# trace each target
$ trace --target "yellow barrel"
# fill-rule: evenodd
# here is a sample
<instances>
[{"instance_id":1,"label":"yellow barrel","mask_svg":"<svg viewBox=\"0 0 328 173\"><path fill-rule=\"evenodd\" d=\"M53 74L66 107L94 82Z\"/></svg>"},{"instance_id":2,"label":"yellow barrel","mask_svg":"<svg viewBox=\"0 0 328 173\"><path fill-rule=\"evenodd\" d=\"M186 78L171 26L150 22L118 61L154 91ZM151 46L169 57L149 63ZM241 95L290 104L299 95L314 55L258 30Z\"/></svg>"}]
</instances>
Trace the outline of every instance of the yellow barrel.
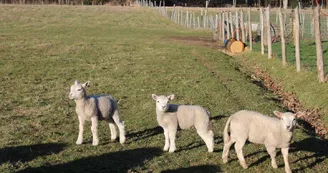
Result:
<instances>
[{"instance_id":1,"label":"yellow barrel","mask_svg":"<svg viewBox=\"0 0 328 173\"><path fill-rule=\"evenodd\" d=\"M244 51L245 47L245 44L241 41L233 41L235 42L231 43L230 48L230 52L235 53L239 53L243 51Z\"/></svg>"}]
</instances>

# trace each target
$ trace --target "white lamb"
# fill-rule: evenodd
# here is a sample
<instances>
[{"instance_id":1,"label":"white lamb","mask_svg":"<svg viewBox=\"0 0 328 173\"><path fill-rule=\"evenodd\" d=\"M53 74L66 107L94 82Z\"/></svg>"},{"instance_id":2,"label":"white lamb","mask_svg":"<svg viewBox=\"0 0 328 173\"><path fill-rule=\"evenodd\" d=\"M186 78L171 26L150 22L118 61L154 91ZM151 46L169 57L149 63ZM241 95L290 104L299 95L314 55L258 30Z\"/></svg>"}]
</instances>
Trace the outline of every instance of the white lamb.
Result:
<instances>
[{"instance_id":1,"label":"white lamb","mask_svg":"<svg viewBox=\"0 0 328 173\"><path fill-rule=\"evenodd\" d=\"M176 148L175 143L176 133L178 128L178 124L181 129L187 129L193 126L196 128L197 132L200 136L205 142L209 152L213 152L214 143L213 132L210 128L209 112L200 106L188 105L181 105L169 104L169 100L170 101L174 99L174 95L164 96L165 95L158 96L152 93L152 97L156 102L156 111L158 124L164 129L165 143L163 151L175 152Z\"/></svg>"},{"instance_id":2,"label":"white lamb","mask_svg":"<svg viewBox=\"0 0 328 173\"><path fill-rule=\"evenodd\" d=\"M276 155L276 148L280 148L283 155L285 166L285 170L287 173L291 173L288 161L288 152L290 143L293 135L293 131L296 124L296 118L300 117L301 113L294 114L289 112L283 113L276 111L274 113L279 119L263 115L257 112L245 110L242 110L232 115L228 120L225 126L224 133L224 145L222 157L224 163L228 163L228 158L230 146L235 142L235 149L236 153L241 165L244 169L248 168L243 155L242 149L247 139L251 142L259 144L264 144L271 158L271 164L273 168L277 168L277 165L275 157ZM230 136L228 135L228 128L230 124Z\"/></svg>"},{"instance_id":3,"label":"white lamb","mask_svg":"<svg viewBox=\"0 0 328 173\"><path fill-rule=\"evenodd\" d=\"M83 136L84 126L85 120L90 121L90 119L92 124L91 128L93 139L92 145L98 145L99 141L97 130L98 126L98 120L104 120L108 122L110 127L111 135L111 139L114 140L117 138L117 133L115 125L116 124L119 130L120 134L120 143L124 143L126 138L125 137L125 132L124 123L125 122L121 121L118 107L116 100L110 95L105 95L87 96L85 89L91 82L87 82L81 85L78 81L75 81L74 85L71 86L69 96L70 99L74 99L76 104L76 111L78 116L79 122L79 131L78 138L75 144L82 144L83 140Z\"/></svg>"}]
</instances>

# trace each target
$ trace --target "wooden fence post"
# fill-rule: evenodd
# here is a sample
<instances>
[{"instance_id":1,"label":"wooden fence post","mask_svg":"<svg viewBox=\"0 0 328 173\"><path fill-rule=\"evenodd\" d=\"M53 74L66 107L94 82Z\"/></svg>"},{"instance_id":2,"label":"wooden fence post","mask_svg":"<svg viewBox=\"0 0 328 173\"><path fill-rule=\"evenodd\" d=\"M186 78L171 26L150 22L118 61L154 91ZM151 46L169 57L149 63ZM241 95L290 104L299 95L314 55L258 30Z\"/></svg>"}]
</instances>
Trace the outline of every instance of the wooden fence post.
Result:
<instances>
[{"instance_id":1,"label":"wooden fence post","mask_svg":"<svg viewBox=\"0 0 328 173\"><path fill-rule=\"evenodd\" d=\"M246 42L245 35L245 29L244 20L244 16L243 9L241 9L241 15L240 13L241 19L240 17L241 25L240 24L241 28L240 26L242 33L241 31L242 37L242 42L245 43Z\"/></svg>"},{"instance_id":2,"label":"wooden fence post","mask_svg":"<svg viewBox=\"0 0 328 173\"><path fill-rule=\"evenodd\" d=\"M323 51L322 48L321 34L320 27L320 8L318 5L314 10L314 14L313 12L314 18L314 28L315 32L316 46L317 64L317 68L319 81L320 83L325 82L324 69Z\"/></svg>"},{"instance_id":3,"label":"wooden fence post","mask_svg":"<svg viewBox=\"0 0 328 173\"><path fill-rule=\"evenodd\" d=\"M222 14L221 27L222 40L224 41L225 39L225 28L224 30L225 26L225 13L223 10Z\"/></svg>"},{"instance_id":4,"label":"wooden fence post","mask_svg":"<svg viewBox=\"0 0 328 173\"><path fill-rule=\"evenodd\" d=\"M304 40L305 26L305 14L303 11L302 16L302 37Z\"/></svg>"},{"instance_id":5,"label":"wooden fence post","mask_svg":"<svg viewBox=\"0 0 328 173\"><path fill-rule=\"evenodd\" d=\"M279 8L279 14L280 30L281 45L282 47L282 63L284 67L286 64L286 48L285 39L284 28L284 24L283 17L281 12L281 8Z\"/></svg>"},{"instance_id":6,"label":"wooden fence post","mask_svg":"<svg viewBox=\"0 0 328 173\"><path fill-rule=\"evenodd\" d=\"M251 52L252 50L252 32L251 17L251 8L248 8L248 23L249 37L249 48Z\"/></svg>"},{"instance_id":7,"label":"wooden fence post","mask_svg":"<svg viewBox=\"0 0 328 173\"><path fill-rule=\"evenodd\" d=\"M314 39L314 14L310 13L311 19L311 38Z\"/></svg>"},{"instance_id":8,"label":"wooden fence post","mask_svg":"<svg viewBox=\"0 0 328 173\"><path fill-rule=\"evenodd\" d=\"M236 40L240 40L239 31L240 31L239 24L239 19L238 10L236 10L236 13L235 18L236 16L235 23L236 27L235 31L236 35Z\"/></svg>"},{"instance_id":9,"label":"wooden fence post","mask_svg":"<svg viewBox=\"0 0 328 173\"><path fill-rule=\"evenodd\" d=\"M297 72L300 72L300 63L301 65L300 58L300 35L299 31L300 27L299 16L299 10L297 6L295 9L295 29L294 27L295 35L295 48L296 64Z\"/></svg>"},{"instance_id":10,"label":"wooden fence post","mask_svg":"<svg viewBox=\"0 0 328 173\"><path fill-rule=\"evenodd\" d=\"M231 25L231 22L229 22L229 17L228 19L229 15L229 12L227 12L226 15L226 27L227 35L227 39L228 39L232 38L230 36L231 33L232 35L232 30L230 33L229 29L229 25Z\"/></svg>"},{"instance_id":11,"label":"wooden fence post","mask_svg":"<svg viewBox=\"0 0 328 173\"><path fill-rule=\"evenodd\" d=\"M227 26L230 26L231 35L233 36L234 27L233 26L233 22L232 13L233 12L229 11L230 22L228 22L229 21L227 17L227 21L227 22L229 25ZM229 36L229 38L230 38L230 37Z\"/></svg>"},{"instance_id":12,"label":"wooden fence post","mask_svg":"<svg viewBox=\"0 0 328 173\"><path fill-rule=\"evenodd\" d=\"M263 13L263 9L261 6L260 11L260 17L261 31L261 54L264 55L264 18Z\"/></svg>"},{"instance_id":13,"label":"wooden fence post","mask_svg":"<svg viewBox=\"0 0 328 173\"><path fill-rule=\"evenodd\" d=\"M268 53L268 59L271 59L272 57L272 42L271 33L270 18L270 6L268 6L266 10L266 12L267 16L266 14L267 20L266 19L267 27L267 37Z\"/></svg>"}]
</instances>

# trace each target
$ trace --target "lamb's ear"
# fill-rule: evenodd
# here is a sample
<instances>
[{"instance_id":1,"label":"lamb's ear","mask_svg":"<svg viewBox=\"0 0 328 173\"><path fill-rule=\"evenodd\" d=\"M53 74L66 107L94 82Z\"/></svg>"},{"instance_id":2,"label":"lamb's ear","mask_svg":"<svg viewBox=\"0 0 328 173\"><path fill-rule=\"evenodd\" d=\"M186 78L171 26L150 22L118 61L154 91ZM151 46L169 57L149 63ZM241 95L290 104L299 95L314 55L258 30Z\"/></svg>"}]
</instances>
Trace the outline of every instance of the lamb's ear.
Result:
<instances>
[{"instance_id":1,"label":"lamb's ear","mask_svg":"<svg viewBox=\"0 0 328 173\"><path fill-rule=\"evenodd\" d=\"M157 98L157 95L156 94L152 94L153 101L154 99L156 102Z\"/></svg>"},{"instance_id":2,"label":"lamb's ear","mask_svg":"<svg viewBox=\"0 0 328 173\"><path fill-rule=\"evenodd\" d=\"M90 85L90 81L87 82L83 84L82 85L83 88L89 87Z\"/></svg>"},{"instance_id":3,"label":"lamb's ear","mask_svg":"<svg viewBox=\"0 0 328 173\"><path fill-rule=\"evenodd\" d=\"M295 113L295 117L298 118L300 118L304 116L305 114L305 112L298 111L300 112Z\"/></svg>"},{"instance_id":4,"label":"lamb's ear","mask_svg":"<svg viewBox=\"0 0 328 173\"><path fill-rule=\"evenodd\" d=\"M170 100L173 100L175 96L176 95L172 94L166 97Z\"/></svg>"},{"instance_id":5,"label":"lamb's ear","mask_svg":"<svg viewBox=\"0 0 328 173\"><path fill-rule=\"evenodd\" d=\"M282 114L281 112L277 111L273 111L273 112L277 117L281 118Z\"/></svg>"},{"instance_id":6,"label":"lamb's ear","mask_svg":"<svg viewBox=\"0 0 328 173\"><path fill-rule=\"evenodd\" d=\"M78 80L75 80L74 84L76 85L79 84Z\"/></svg>"}]
</instances>

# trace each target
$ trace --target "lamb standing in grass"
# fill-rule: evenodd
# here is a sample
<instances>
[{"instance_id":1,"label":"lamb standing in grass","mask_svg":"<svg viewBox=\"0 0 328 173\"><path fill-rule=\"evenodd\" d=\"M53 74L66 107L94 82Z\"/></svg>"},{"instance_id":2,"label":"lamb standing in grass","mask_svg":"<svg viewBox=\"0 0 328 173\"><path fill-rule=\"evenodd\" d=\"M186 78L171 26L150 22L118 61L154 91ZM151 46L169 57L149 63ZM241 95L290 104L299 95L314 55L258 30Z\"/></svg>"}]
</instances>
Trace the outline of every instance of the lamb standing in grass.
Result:
<instances>
[{"instance_id":1,"label":"lamb standing in grass","mask_svg":"<svg viewBox=\"0 0 328 173\"><path fill-rule=\"evenodd\" d=\"M285 166L285 170L287 173L291 173L288 161L288 152L290 143L293 135L293 131L296 124L295 118L297 118L301 116L300 112L295 114L289 112L283 113L276 111L274 113L279 119L263 115L257 112L250 111L246 110L242 110L232 115L228 120L225 127L224 132L224 146L222 158L224 163L227 163L228 161L229 150L231 145L236 142L235 147L236 153L242 167L245 169L248 167L245 161L243 154L242 149L247 139L251 142L259 144L264 144L271 158L271 164L273 168L277 168L277 165L275 157L276 155L276 148L280 148L283 155ZM229 137L228 130L230 124L230 135Z\"/></svg>"},{"instance_id":2,"label":"lamb standing in grass","mask_svg":"<svg viewBox=\"0 0 328 173\"><path fill-rule=\"evenodd\" d=\"M174 99L174 95L164 96L165 95L159 96L152 94L152 98L156 101L156 111L158 124L164 129L165 143L163 151L175 152L176 148L175 143L176 133L178 128L178 124L181 129L187 129L193 126L196 128L197 132L205 142L209 152L213 152L214 143L213 132L210 128L209 112L200 106L188 105L181 105L169 104L169 100L170 101Z\"/></svg>"},{"instance_id":3,"label":"lamb standing in grass","mask_svg":"<svg viewBox=\"0 0 328 173\"><path fill-rule=\"evenodd\" d=\"M93 139L92 145L98 145L99 141L97 130L98 126L98 120L104 120L108 122L110 127L111 135L111 139L114 140L117 138L117 133L115 125L116 124L119 130L120 134L120 143L124 143L126 138L125 137L125 132L124 123L125 122L121 121L118 107L117 103L114 98L110 95L106 95L88 96L86 94L85 87L89 86L89 82L81 84L77 81L75 81L74 85L71 86L69 96L70 99L74 99L76 104L76 111L78 115L79 123L79 131L78 138L75 144L82 144L83 140L83 136L84 126L85 120L90 121L90 119L92 124L91 128Z\"/></svg>"}]
</instances>

